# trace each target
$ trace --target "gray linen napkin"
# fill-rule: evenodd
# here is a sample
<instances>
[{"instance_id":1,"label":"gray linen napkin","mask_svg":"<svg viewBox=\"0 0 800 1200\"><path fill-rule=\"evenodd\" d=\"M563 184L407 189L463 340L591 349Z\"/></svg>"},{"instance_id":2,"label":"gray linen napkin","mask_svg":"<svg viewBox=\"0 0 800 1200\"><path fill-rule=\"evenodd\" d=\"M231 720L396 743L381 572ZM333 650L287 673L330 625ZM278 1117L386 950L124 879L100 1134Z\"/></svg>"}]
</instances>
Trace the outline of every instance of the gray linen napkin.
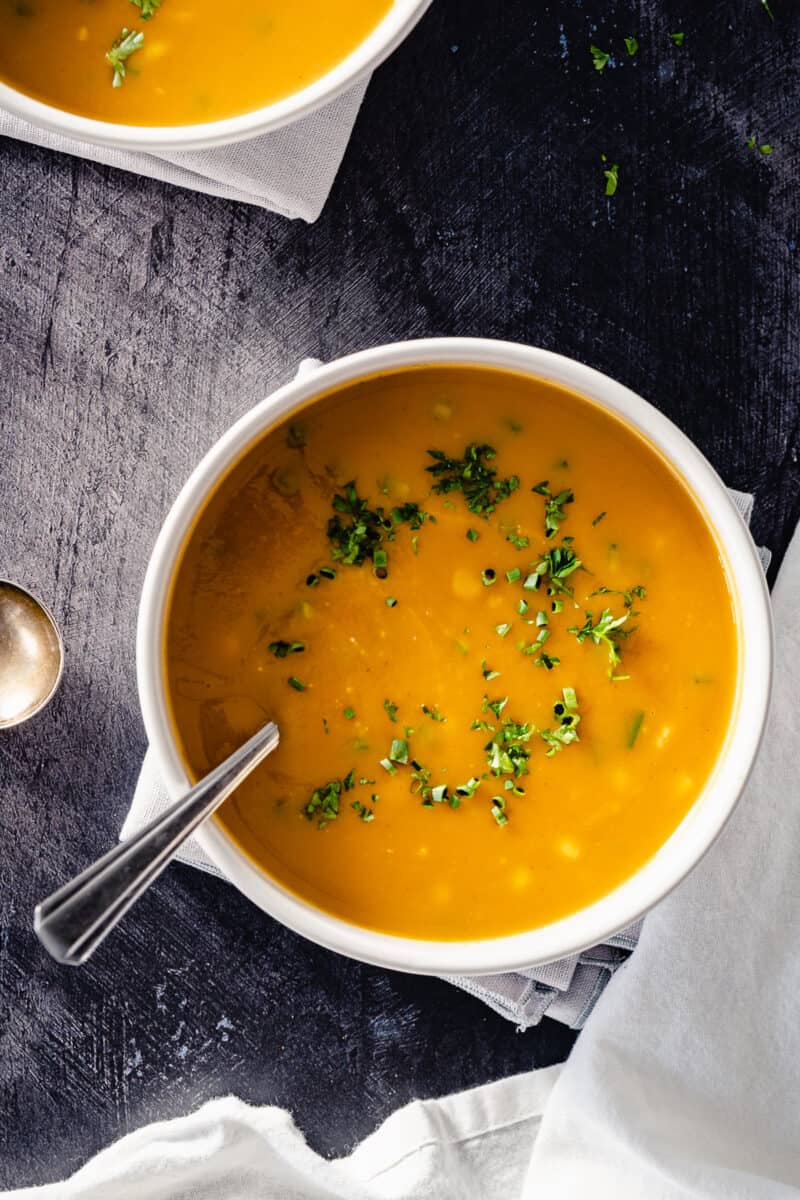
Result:
<instances>
[{"instance_id":1,"label":"gray linen napkin","mask_svg":"<svg viewBox=\"0 0 800 1200\"><path fill-rule=\"evenodd\" d=\"M290 218L301 218L310 223L319 217L339 167L370 78L365 79L326 106L292 124L252 139L222 147L184 152L140 153L89 144L34 126L0 109L0 136L6 136L202 192L266 208Z\"/></svg>"},{"instance_id":2,"label":"gray linen napkin","mask_svg":"<svg viewBox=\"0 0 800 1200\"><path fill-rule=\"evenodd\" d=\"M582 1027L608 980L636 947L642 925L640 921L602 943L574 956L519 972L479 977L444 976L448 981L481 1000L502 1016L516 1024L521 1031L537 1024L546 1015L576 1030ZM158 816L170 801L159 779L153 755L149 750L145 757L130 810L120 834L121 841L133 835ZM227 878L211 861L193 839L189 839L178 852L177 859L222 878ZM730 495L748 525L753 509L753 496L731 490ZM769 564L770 552L763 548L759 552L765 571Z\"/></svg>"}]
</instances>

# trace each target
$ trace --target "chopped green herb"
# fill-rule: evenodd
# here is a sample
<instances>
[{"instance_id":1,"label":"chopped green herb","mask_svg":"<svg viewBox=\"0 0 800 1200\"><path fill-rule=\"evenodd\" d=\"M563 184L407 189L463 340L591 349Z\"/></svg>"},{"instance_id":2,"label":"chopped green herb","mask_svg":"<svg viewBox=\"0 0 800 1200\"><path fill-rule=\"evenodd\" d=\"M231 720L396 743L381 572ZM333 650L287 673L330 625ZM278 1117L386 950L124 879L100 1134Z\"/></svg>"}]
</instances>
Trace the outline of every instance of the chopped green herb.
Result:
<instances>
[{"instance_id":1,"label":"chopped green herb","mask_svg":"<svg viewBox=\"0 0 800 1200\"><path fill-rule=\"evenodd\" d=\"M535 493L543 496L546 500L545 509L545 536L549 538L555 536L561 524L566 518L564 506L574 501L574 495L571 489L564 489L555 495L549 490L548 481L544 480L530 489Z\"/></svg>"},{"instance_id":2,"label":"chopped green herb","mask_svg":"<svg viewBox=\"0 0 800 1200\"><path fill-rule=\"evenodd\" d=\"M343 710L343 714L346 720L350 721L354 719L356 714L353 708L348 706Z\"/></svg>"},{"instance_id":3,"label":"chopped green herb","mask_svg":"<svg viewBox=\"0 0 800 1200\"><path fill-rule=\"evenodd\" d=\"M581 719L579 714L576 694L574 688L563 688L562 693L563 699L553 706L553 711L558 723L554 730L546 729L540 731L540 735L548 745L547 756L551 757L561 751L564 747L580 740L577 729Z\"/></svg>"},{"instance_id":4,"label":"chopped green herb","mask_svg":"<svg viewBox=\"0 0 800 1200\"><path fill-rule=\"evenodd\" d=\"M528 536L509 533L506 540L519 550L526 549L530 543Z\"/></svg>"},{"instance_id":5,"label":"chopped green herb","mask_svg":"<svg viewBox=\"0 0 800 1200\"><path fill-rule=\"evenodd\" d=\"M462 459L452 459L441 450L428 450L429 455L435 462L425 469L436 478L432 489L439 494L446 494L455 491L461 491L470 511L485 517L495 510L497 503L508 498L519 486L518 476L512 476L506 479L498 479L496 470L488 465L496 456L496 451L489 445L472 443L467 446Z\"/></svg>"},{"instance_id":6,"label":"chopped green herb","mask_svg":"<svg viewBox=\"0 0 800 1200\"><path fill-rule=\"evenodd\" d=\"M394 765L389 758L385 758L380 761L380 765L391 775L397 774L397 769Z\"/></svg>"},{"instance_id":7,"label":"chopped green herb","mask_svg":"<svg viewBox=\"0 0 800 1200\"><path fill-rule=\"evenodd\" d=\"M422 712L432 720L435 722L445 723L447 719L438 711L438 706L430 707L423 703L421 706Z\"/></svg>"},{"instance_id":8,"label":"chopped green herb","mask_svg":"<svg viewBox=\"0 0 800 1200\"><path fill-rule=\"evenodd\" d=\"M368 823L372 822L375 818L374 811L366 806L361 801L352 801L351 807L363 822Z\"/></svg>"},{"instance_id":9,"label":"chopped green herb","mask_svg":"<svg viewBox=\"0 0 800 1200\"><path fill-rule=\"evenodd\" d=\"M506 578L508 582L514 582L518 581L521 577L521 569L516 567L506 572Z\"/></svg>"},{"instance_id":10,"label":"chopped green herb","mask_svg":"<svg viewBox=\"0 0 800 1200\"><path fill-rule=\"evenodd\" d=\"M564 607L563 600L556 598L551 601L551 610L554 614L558 614L562 612Z\"/></svg>"},{"instance_id":11,"label":"chopped green herb","mask_svg":"<svg viewBox=\"0 0 800 1200\"><path fill-rule=\"evenodd\" d=\"M640 731L645 715L643 711L639 711L634 717L631 724L627 740L627 745L630 750L634 747Z\"/></svg>"},{"instance_id":12,"label":"chopped green herb","mask_svg":"<svg viewBox=\"0 0 800 1200\"><path fill-rule=\"evenodd\" d=\"M564 538L560 547L554 547L535 564L533 571L523 582L523 588L527 590L537 590L544 578L547 582L549 594L560 592L572 595L572 589L564 583L565 579L582 566L582 562L575 554L571 546L572 538Z\"/></svg>"},{"instance_id":13,"label":"chopped green herb","mask_svg":"<svg viewBox=\"0 0 800 1200\"><path fill-rule=\"evenodd\" d=\"M416 556L419 552L419 548L418 544L419 540L415 534L411 539L412 552Z\"/></svg>"},{"instance_id":14,"label":"chopped green herb","mask_svg":"<svg viewBox=\"0 0 800 1200\"><path fill-rule=\"evenodd\" d=\"M614 589L603 586L590 593L591 596L602 595L619 595L623 597L625 607L631 609L635 599L643 600L647 598L647 589L642 585L634 585L632 588L625 590Z\"/></svg>"},{"instance_id":15,"label":"chopped green herb","mask_svg":"<svg viewBox=\"0 0 800 1200\"><path fill-rule=\"evenodd\" d=\"M491 568L487 568L481 571L481 576L484 586L492 586L496 581L497 576L495 570Z\"/></svg>"},{"instance_id":16,"label":"chopped green herb","mask_svg":"<svg viewBox=\"0 0 800 1200\"><path fill-rule=\"evenodd\" d=\"M306 578L306 585L310 587L314 587L318 586L320 582L320 578L319 574L311 573Z\"/></svg>"},{"instance_id":17,"label":"chopped green herb","mask_svg":"<svg viewBox=\"0 0 800 1200\"><path fill-rule=\"evenodd\" d=\"M496 678L501 674L498 671L492 670L487 666L486 660L483 660L481 666L483 676L488 682Z\"/></svg>"},{"instance_id":18,"label":"chopped green herb","mask_svg":"<svg viewBox=\"0 0 800 1200\"><path fill-rule=\"evenodd\" d=\"M392 722L397 722L397 718L398 706L388 699L384 699L384 708Z\"/></svg>"},{"instance_id":19,"label":"chopped green herb","mask_svg":"<svg viewBox=\"0 0 800 1200\"><path fill-rule=\"evenodd\" d=\"M390 608L396 607L398 602L396 598L392 597L387 597L385 601L386 606Z\"/></svg>"},{"instance_id":20,"label":"chopped green herb","mask_svg":"<svg viewBox=\"0 0 800 1200\"><path fill-rule=\"evenodd\" d=\"M669 36L675 45L680 47L684 44L685 38L685 32L678 32L674 33L670 33Z\"/></svg>"},{"instance_id":21,"label":"chopped green herb","mask_svg":"<svg viewBox=\"0 0 800 1200\"><path fill-rule=\"evenodd\" d=\"M412 531L418 531L427 520L435 524L435 517L420 509L419 505L413 502L408 502L400 506L395 507L392 511L392 519L395 525L407 524Z\"/></svg>"},{"instance_id":22,"label":"chopped green herb","mask_svg":"<svg viewBox=\"0 0 800 1200\"><path fill-rule=\"evenodd\" d=\"M593 527L597 525L604 519L607 514L608 513L604 510L595 517L592 522Z\"/></svg>"},{"instance_id":23,"label":"chopped green herb","mask_svg":"<svg viewBox=\"0 0 800 1200\"><path fill-rule=\"evenodd\" d=\"M631 57L635 56L639 48L639 43L635 37L625 37L624 41L628 55Z\"/></svg>"},{"instance_id":24,"label":"chopped green herb","mask_svg":"<svg viewBox=\"0 0 800 1200\"><path fill-rule=\"evenodd\" d=\"M592 612L586 611L586 621L582 627L569 627L568 632L575 634L579 642L583 642L586 638L591 638L595 645L604 645L607 649L610 662L610 676L614 677L614 669L621 661L621 654L619 646L619 641L628 635L629 631L621 629L631 614L626 612L623 616L615 618L610 609L604 609L595 624Z\"/></svg>"},{"instance_id":25,"label":"chopped green herb","mask_svg":"<svg viewBox=\"0 0 800 1200\"><path fill-rule=\"evenodd\" d=\"M110 50L106 53L105 58L113 70L112 86L117 89L122 85L127 73L127 59L142 47L144 40L144 33L139 31L133 31L123 28L119 37L113 42Z\"/></svg>"},{"instance_id":26,"label":"chopped green herb","mask_svg":"<svg viewBox=\"0 0 800 1200\"><path fill-rule=\"evenodd\" d=\"M319 569L319 574L320 576L329 580L335 579L337 574L335 568L326 566Z\"/></svg>"},{"instance_id":27,"label":"chopped green herb","mask_svg":"<svg viewBox=\"0 0 800 1200\"><path fill-rule=\"evenodd\" d=\"M549 655L543 651L538 657L534 659L534 665L543 667L548 670L552 670L555 666L560 665L560 658Z\"/></svg>"},{"instance_id":28,"label":"chopped green herb","mask_svg":"<svg viewBox=\"0 0 800 1200\"><path fill-rule=\"evenodd\" d=\"M527 763L531 753L526 747L533 733L533 728L530 724L518 722L510 718L502 720L502 725L495 738L486 745L487 763L492 773L497 776L505 774L518 778L528 773Z\"/></svg>"},{"instance_id":29,"label":"chopped green herb","mask_svg":"<svg viewBox=\"0 0 800 1200\"><path fill-rule=\"evenodd\" d=\"M291 654L303 652L305 649L305 644L301 642L288 642L284 640L272 641L268 646L268 651L278 658L284 658Z\"/></svg>"},{"instance_id":30,"label":"chopped green herb","mask_svg":"<svg viewBox=\"0 0 800 1200\"><path fill-rule=\"evenodd\" d=\"M509 697L507 696L490 701L488 696L484 696L482 704L482 712L491 711L499 721L503 711L508 702Z\"/></svg>"},{"instance_id":31,"label":"chopped green herb","mask_svg":"<svg viewBox=\"0 0 800 1200\"><path fill-rule=\"evenodd\" d=\"M496 633L501 637L506 637L510 631L512 627L511 623L500 623L495 628Z\"/></svg>"},{"instance_id":32,"label":"chopped green herb","mask_svg":"<svg viewBox=\"0 0 800 1200\"><path fill-rule=\"evenodd\" d=\"M491 814L499 827L501 827L507 824L509 819L505 810L506 806L505 798L501 795L492 796L492 803Z\"/></svg>"},{"instance_id":33,"label":"chopped green herb","mask_svg":"<svg viewBox=\"0 0 800 1200\"><path fill-rule=\"evenodd\" d=\"M619 164L615 163L602 171L606 181L605 188L605 195L608 197L614 196L618 188L618 182ZM607 159L604 154L601 159L606 163Z\"/></svg>"},{"instance_id":34,"label":"chopped green herb","mask_svg":"<svg viewBox=\"0 0 800 1200\"><path fill-rule=\"evenodd\" d=\"M330 731L327 719L323 717L322 722L325 735L329 735Z\"/></svg>"},{"instance_id":35,"label":"chopped green herb","mask_svg":"<svg viewBox=\"0 0 800 1200\"><path fill-rule=\"evenodd\" d=\"M310 820L317 819L318 828L323 829L328 822L338 817L339 813L339 804L342 793L351 790L354 785L354 773L352 769L343 780L334 779L314 789L309 800L303 808L304 815Z\"/></svg>"},{"instance_id":36,"label":"chopped green herb","mask_svg":"<svg viewBox=\"0 0 800 1200\"><path fill-rule=\"evenodd\" d=\"M467 539L474 543L479 539L479 532L473 528L469 528L466 532Z\"/></svg>"},{"instance_id":37,"label":"chopped green herb","mask_svg":"<svg viewBox=\"0 0 800 1200\"><path fill-rule=\"evenodd\" d=\"M398 763L404 765L408 763L409 759L408 743L403 739L395 738L392 742L389 754L389 760L394 763Z\"/></svg>"},{"instance_id":38,"label":"chopped green herb","mask_svg":"<svg viewBox=\"0 0 800 1200\"><path fill-rule=\"evenodd\" d=\"M294 676L290 676L287 681L294 690L301 692L307 689L307 684L303 682Z\"/></svg>"},{"instance_id":39,"label":"chopped green herb","mask_svg":"<svg viewBox=\"0 0 800 1200\"><path fill-rule=\"evenodd\" d=\"M331 542L333 558L348 565L361 565L367 558L374 562L383 538L392 530L392 520L385 513L382 507L372 510L365 499L358 496L355 481L351 481L344 485L343 494L335 494L333 500L334 516L329 519L327 527L327 538ZM386 553L382 551L384 567L386 563Z\"/></svg>"},{"instance_id":40,"label":"chopped green herb","mask_svg":"<svg viewBox=\"0 0 800 1200\"><path fill-rule=\"evenodd\" d=\"M602 73L610 60L610 53L604 51L595 45L591 45L590 50L595 70Z\"/></svg>"}]
</instances>

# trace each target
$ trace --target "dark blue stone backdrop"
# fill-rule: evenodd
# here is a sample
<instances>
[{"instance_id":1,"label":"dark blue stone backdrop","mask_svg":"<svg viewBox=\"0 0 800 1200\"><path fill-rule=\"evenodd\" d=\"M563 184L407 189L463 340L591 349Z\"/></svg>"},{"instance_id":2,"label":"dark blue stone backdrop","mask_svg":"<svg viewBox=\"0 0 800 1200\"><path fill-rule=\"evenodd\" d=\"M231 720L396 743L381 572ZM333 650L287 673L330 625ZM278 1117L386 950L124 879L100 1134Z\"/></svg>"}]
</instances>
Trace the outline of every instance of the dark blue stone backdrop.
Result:
<instances>
[{"instance_id":1,"label":"dark blue stone backdrop","mask_svg":"<svg viewBox=\"0 0 800 1200\"><path fill-rule=\"evenodd\" d=\"M189 468L236 416L289 375L303 356L327 357L392 339L443 333L494 335L540 344L587 361L644 394L689 432L731 485L757 493L756 536L781 556L799 513L800 291L798 276L798 110L800 106L800 14L794 0L772 0L774 23L758 0L606 0L437 0L414 34L374 78L329 205L314 227L9 142L0 146L0 572L38 586L63 623L70 659L58 701L33 724L0 737L0 1187L42 1182L72 1170L115 1136L223 1093L290 1106L313 1146L328 1154L344 1152L405 1100L472 1085L565 1057L574 1036L552 1023L523 1035L447 985L358 966L317 949L272 923L229 887L183 867L172 868L85 970L63 970L47 959L30 931L32 904L115 840L145 746L134 681L134 622L142 573L160 522ZM602 154L620 166L617 196L605 198ZM592 68L591 41L615 54L602 75ZM626 34L642 46L633 61L624 52ZM753 133L773 154L746 146Z\"/></svg>"}]
</instances>

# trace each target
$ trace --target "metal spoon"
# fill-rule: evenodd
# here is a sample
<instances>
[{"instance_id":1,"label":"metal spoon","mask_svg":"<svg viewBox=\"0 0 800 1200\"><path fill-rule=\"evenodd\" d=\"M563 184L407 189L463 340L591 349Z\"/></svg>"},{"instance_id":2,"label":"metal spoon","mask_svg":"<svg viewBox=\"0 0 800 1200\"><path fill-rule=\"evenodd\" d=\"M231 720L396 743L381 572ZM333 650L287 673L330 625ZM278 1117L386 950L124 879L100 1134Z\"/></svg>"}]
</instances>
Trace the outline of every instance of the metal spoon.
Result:
<instances>
[{"instance_id":1,"label":"metal spoon","mask_svg":"<svg viewBox=\"0 0 800 1200\"><path fill-rule=\"evenodd\" d=\"M63 671L64 651L60 634L52 616L43 603L18 584L0 579L0 728L12 727L26 721L45 706L56 691Z\"/></svg>"},{"instance_id":2,"label":"metal spoon","mask_svg":"<svg viewBox=\"0 0 800 1200\"><path fill-rule=\"evenodd\" d=\"M278 746L279 732L276 725L269 723L152 823L132 838L116 847L35 908L34 929L48 952L61 963L79 965L86 961L135 901L160 874L189 835L214 812L251 771Z\"/></svg>"}]
</instances>

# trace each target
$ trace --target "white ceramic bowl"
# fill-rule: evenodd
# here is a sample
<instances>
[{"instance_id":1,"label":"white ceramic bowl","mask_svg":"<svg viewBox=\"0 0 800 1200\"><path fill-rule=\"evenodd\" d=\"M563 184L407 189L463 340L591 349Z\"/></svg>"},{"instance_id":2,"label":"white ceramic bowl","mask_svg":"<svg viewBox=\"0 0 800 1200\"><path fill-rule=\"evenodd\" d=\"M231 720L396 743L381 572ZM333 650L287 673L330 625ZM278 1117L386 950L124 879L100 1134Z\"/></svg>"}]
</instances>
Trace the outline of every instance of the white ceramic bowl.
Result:
<instances>
[{"instance_id":1,"label":"white ceramic bowl","mask_svg":"<svg viewBox=\"0 0 800 1200\"><path fill-rule=\"evenodd\" d=\"M405 38L430 4L432 0L394 0L392 8L367 38L329 72L298 92L262 108L233 117L201 124L156 127L127 125L81 117L35 99L0 81L0 107L33 124L62 135L82 141L124 149L150 152L191 150L231 143L253 137L293 122L330 102L376 68Z\"/></svg>"},{"instance_id":2,"label":"white ceramic bowl","mask_svg":"<svg viewBox=\"0 0 800 1200\"><path fill-rule=\"evenodd\" d=\"M739 629L748 631L741 641L735 708L725 745L711 777L689 813L655 856L620 886L588 907L546 926L512 936L471 942L438 942L407 939L363 929L314 908L273 881L242 852L213 819L196 834L205 852L247 897L287 926L320 944L360 960L410 972L488 974L551 961L597 943L631 923L663 898L697 863L722 829L745 785L760 743L768 707L772 669L772 633L769 600L762 568L749 533L719 477L695 446L666 418L637 395L591 368L544 350L484 339L435 339L391 345L352 355L298 376L247 413L212 448L185 484L159 535L145 579L139 617L137 651L139 691L145 727L162 778L170 795L176 799L190 784L170 727L161 660L168 589L182 545L199 512L229 466L270 427L313 397L355 379L391 369L428 364L474 364L507 369L558 383L598 403L644 435L677 470L713 526L731 580Z\"/></svg>"}]
</instances>

